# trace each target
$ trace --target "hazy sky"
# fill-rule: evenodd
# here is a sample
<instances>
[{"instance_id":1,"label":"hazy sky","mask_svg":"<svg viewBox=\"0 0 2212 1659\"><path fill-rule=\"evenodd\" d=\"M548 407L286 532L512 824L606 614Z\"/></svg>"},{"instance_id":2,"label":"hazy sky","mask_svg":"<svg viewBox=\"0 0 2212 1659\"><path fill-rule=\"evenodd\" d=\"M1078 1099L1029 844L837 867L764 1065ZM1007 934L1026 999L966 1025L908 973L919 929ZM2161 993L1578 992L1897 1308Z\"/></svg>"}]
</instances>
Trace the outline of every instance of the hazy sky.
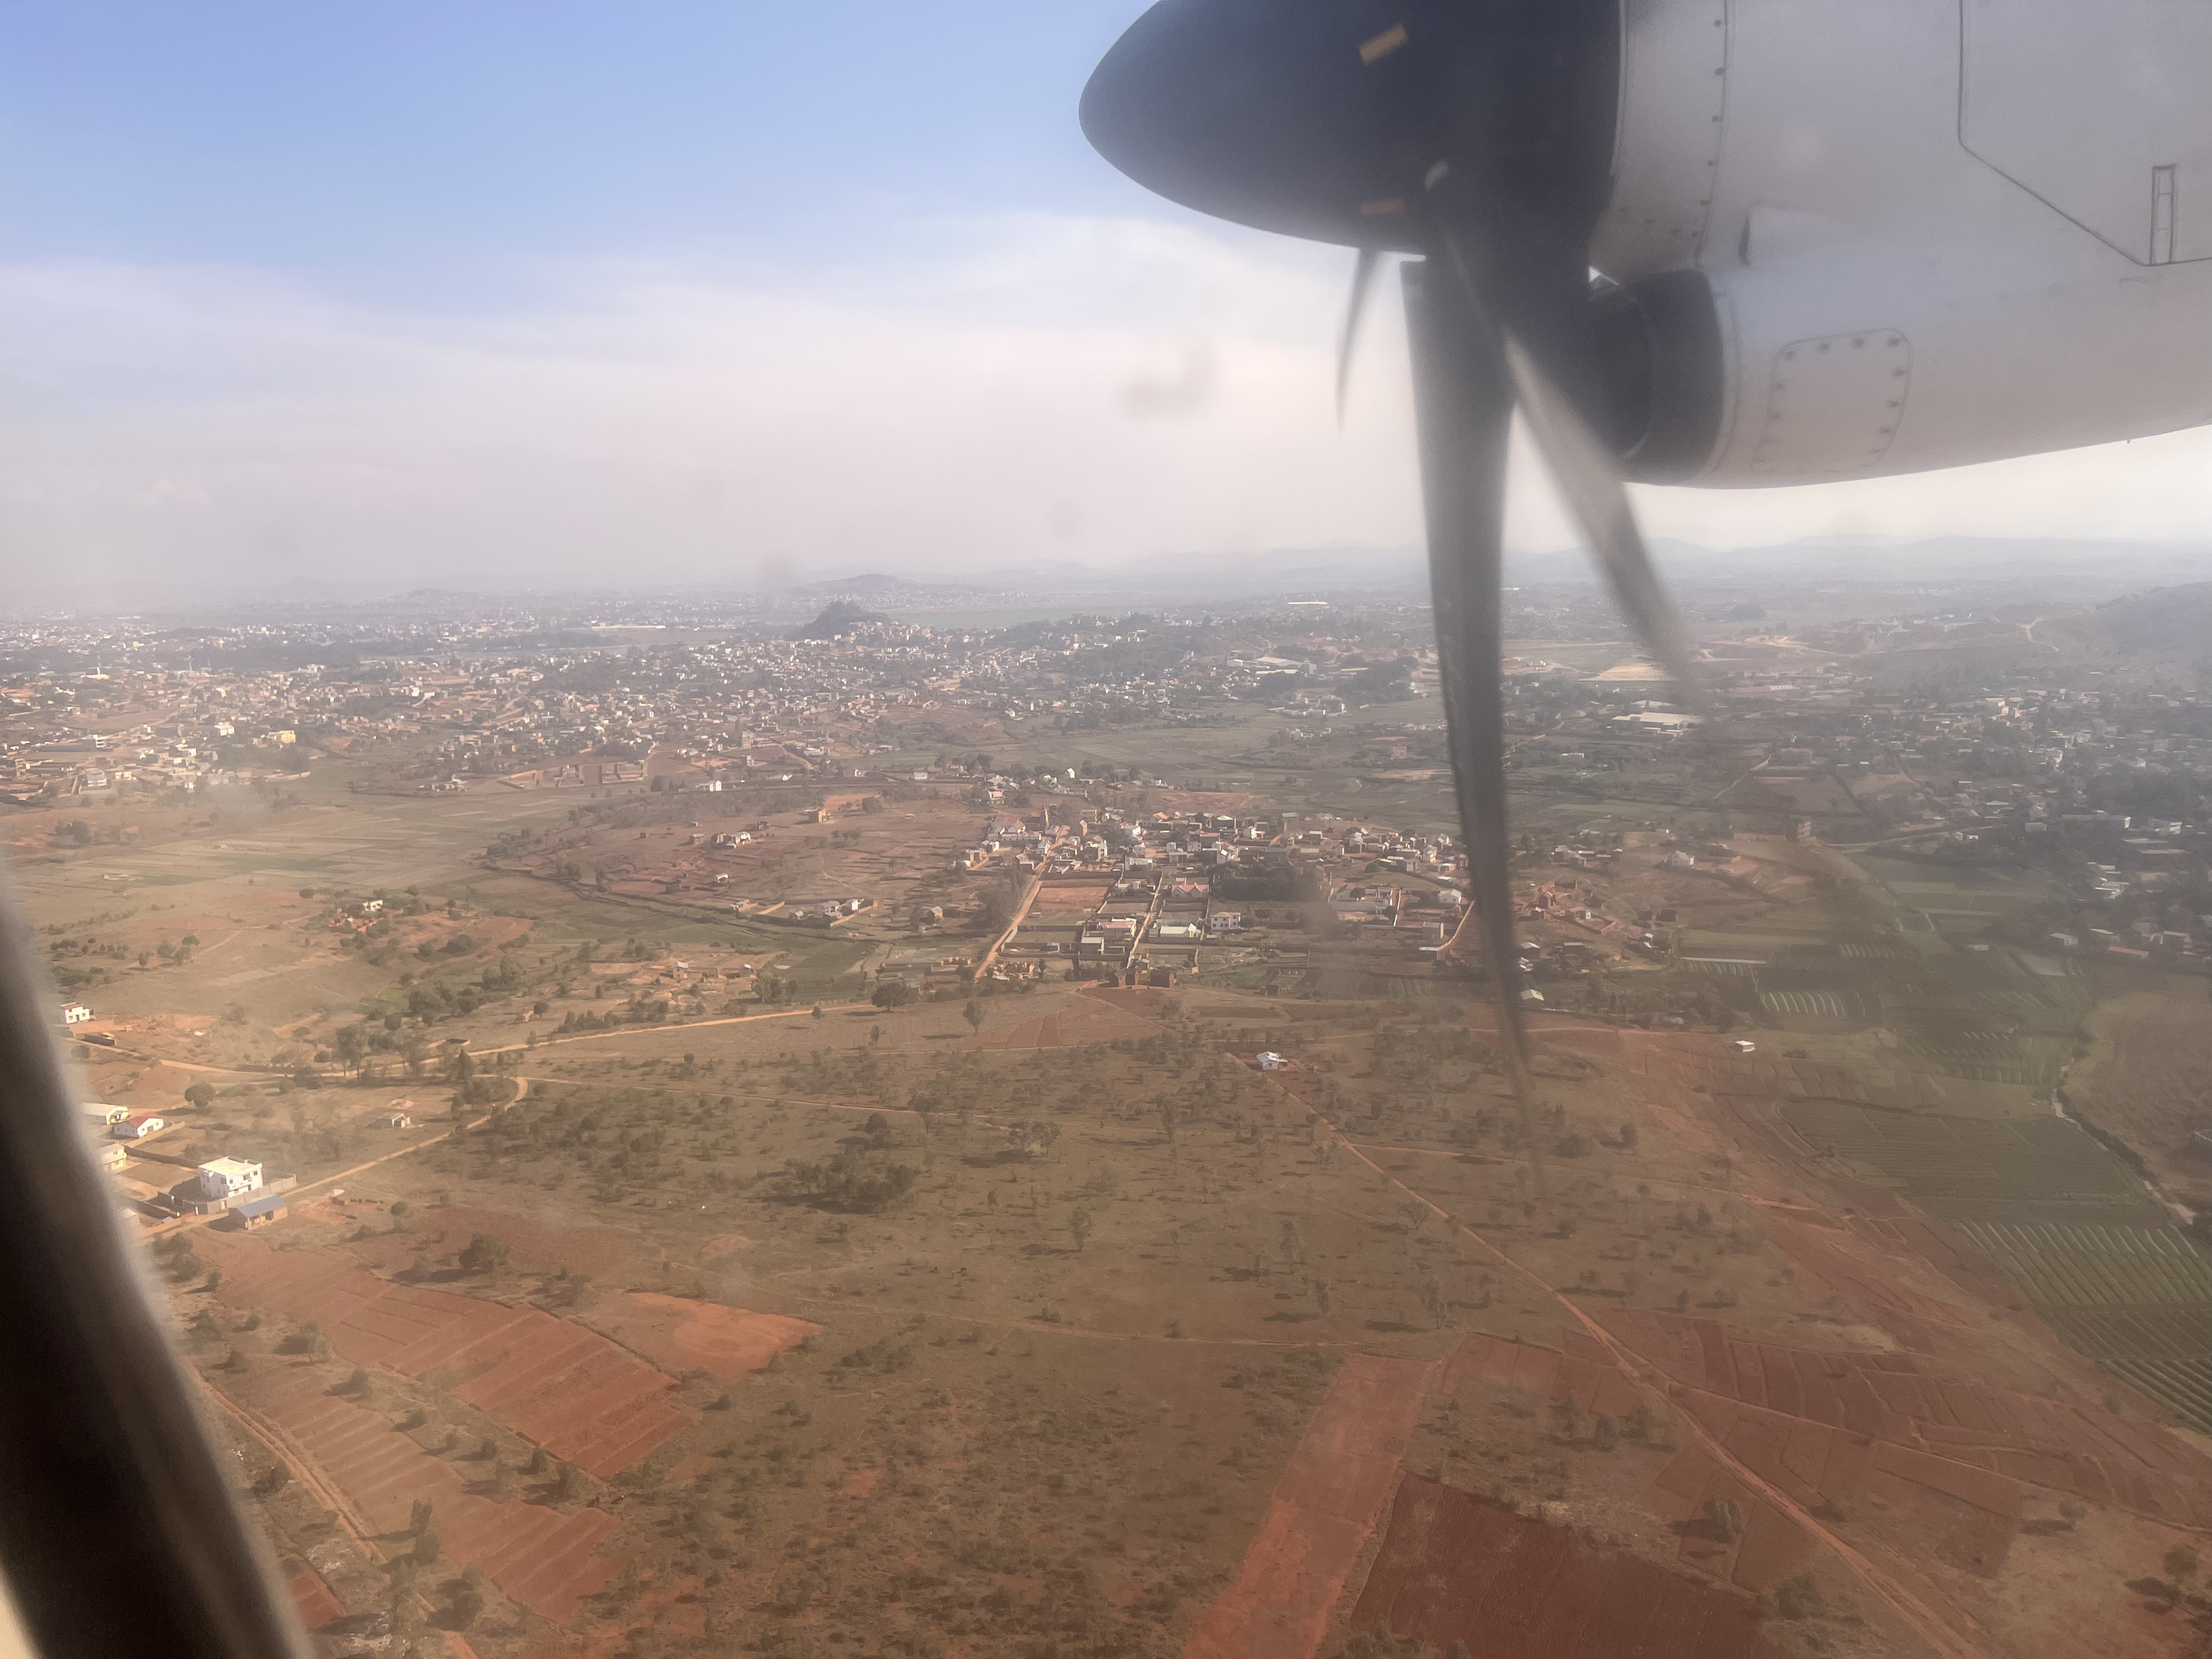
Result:
<instances>
[{"instance_id":1,"label":"hazy sky","mask_svg":"<svg viewBox=\"0 0 2212 1659\"><path fill-rule=\"evenodd\" d=\"M268 3L14 0L0 9L0 573L15 583L365 579L743 580L851 568L931 570L1418 538L1403 345L1394 303L1379 308L1341 434L1332 410L1330 356L1350 255L1216 226L1127 184L1083 143L1074 111L1088 69L1140 7L1132 0L678 4L653 0L283 0ZM1927 478L1773 492L1640 491L1654 532L1727 546L1833 531L2174 538L2212 533L2212 445L2201 433ZM1540 482L1526 477L1511 530L1524 547L1570 540Z\"/></svg>"}]
</instances>

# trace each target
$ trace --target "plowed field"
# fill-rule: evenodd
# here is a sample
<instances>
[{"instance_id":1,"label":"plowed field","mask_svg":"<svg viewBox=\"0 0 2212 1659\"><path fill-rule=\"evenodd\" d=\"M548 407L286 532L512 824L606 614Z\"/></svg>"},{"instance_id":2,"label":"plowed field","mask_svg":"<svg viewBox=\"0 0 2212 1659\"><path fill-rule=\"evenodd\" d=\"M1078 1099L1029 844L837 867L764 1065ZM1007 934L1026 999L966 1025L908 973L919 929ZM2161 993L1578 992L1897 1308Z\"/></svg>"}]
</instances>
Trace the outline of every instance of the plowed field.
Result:
<instances>
[{"instance_id":1,"label":"plowed field","mask_svg":"<svg viewBox=\"0 0 2212 1659\"><path fill-rule=\"evenodd\" d=\"M1954 1499L2002 1523L1993 1527L1968 1516L1955 1548L1984 1557L2016 1527L2026 1486L2123 1506L2157 1520L2212 1526L2212 1461L2163 1431L2084 1403L2055 1400L1929 1374L1912 1355L1814 1352L1745 1340L1711 1320L1617 1310L1605 1322L1622 1340L1689 1389L1681 1403L1760 1477L1811 1508L1830 1502L1848 1510L1874 1486L1893 1481L1916 1487L1941 1512Z\"/></svg>"},{"instance_id":2,"label":"plowed field","mask_svg":"<svg viewBox=\"0 0 2212 1659\"><path fill-rule=\"evenodd\" d=\"M674 1380L603 1336L537 1309L510 1307L446 1291L394 1284L376 1278L341 1251L314 1249L277 1251L258 1239L224 1237L209 1230L200 1246L224 1273L222 1300L242 1310L274 1310L295 1322L315 1322L337 1352L351 1362L442 1382L459 1399L595 1476L611 1476L635 1463L692 1420L667 1400Z\"/></svg>"},{"instance_id":3,"label":"plowed field","mask_svg":"<svg viewBox=\"0 0 2212 1659\"><path fill-rule=\"evenodd\" d=\"M1352 1616L1353 1626L1419 1638L1442 1649L1457 1641L1484 1659L1747 1659L1772 1651L1760 1638L1753 1599L1707 1584L1636 1557L1596 1547L1568 1528L1550 1527L1437 1481L1409 1474L1401 1483L1381 1548Z\"/></svg>"},{"instance_id":4,"label":"plowed field","mask_svg":"<svg viewBox=\"0 0 2212 1659\"><path fill-rule=\"evenodd\" d=\"M460 1565L478 1565L507 1596L554 1620L565 1620L620 1569L620 1560L597 1555L597 1548L617 1528L614 1517L593 1507L568 1511L525 1501L496 1502L475 1493L453 1464L422 1450L381 1415L315 1388L281 1403L265 1414L345 1496L373 1531L389 1534L406 1531L414 1502L429 1500L444 1553Z\"/></svg>"}]
</instances>

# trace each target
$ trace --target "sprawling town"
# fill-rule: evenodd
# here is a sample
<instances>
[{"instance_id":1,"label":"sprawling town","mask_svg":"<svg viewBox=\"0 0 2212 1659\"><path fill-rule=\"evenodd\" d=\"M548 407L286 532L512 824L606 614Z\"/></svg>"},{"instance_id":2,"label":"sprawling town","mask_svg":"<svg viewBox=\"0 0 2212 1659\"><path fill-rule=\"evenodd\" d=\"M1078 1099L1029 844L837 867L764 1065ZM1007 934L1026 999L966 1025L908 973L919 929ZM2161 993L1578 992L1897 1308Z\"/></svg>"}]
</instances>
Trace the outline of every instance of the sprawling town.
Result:
<instances>
[{"instance_id":1,"label":"sprawling town","mask_svg":"<svg viewBox=\"0 0 2212 1659\"><path fill-rule=\"evenodd\" d=\"M1418 598L1305 592L1147 607L950 606L862 581L763 597L419 595L182 613L0 620L0 823L106 1194L143 1248L319 1650L561 1659L618 1654L1222 1655L1271 1618L1292 1653L1358 1659L1482 1651L1627 1652L1635 1630L1547 1638L1485 1561L1612 1589L1546 1604L1698 1632L1700 1655L1948 1655L1946 1630L2013 1653L2193 1652L2212 1615L2195 1575L2212 1499L2212 702L2203 586L2075 607L2005 605L1977 591L1688 592L1700 683L1677 687L1633 649L1594 586L1517 588L1506 649L1513 960L1472 913L1428 609ZM2106 1611L2075 1637L2045 1615L2058 1595Z\"/></svg>"}]
</instances>

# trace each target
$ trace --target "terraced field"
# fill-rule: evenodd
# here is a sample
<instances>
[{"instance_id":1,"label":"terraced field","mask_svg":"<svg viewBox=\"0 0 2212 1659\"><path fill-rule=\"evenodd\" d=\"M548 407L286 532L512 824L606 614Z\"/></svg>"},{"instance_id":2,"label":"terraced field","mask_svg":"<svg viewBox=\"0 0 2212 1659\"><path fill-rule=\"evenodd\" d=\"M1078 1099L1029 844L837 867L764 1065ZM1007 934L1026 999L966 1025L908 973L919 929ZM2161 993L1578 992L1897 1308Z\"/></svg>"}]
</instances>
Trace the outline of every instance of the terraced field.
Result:
<instances>
[{"instance_id":1,"label":"terraced field","mask_svg":"<svg viewBox=\"0 0 2212 1659\"><path fill-rule=\"evenodd\" d=\"M2212 1433L2212 1260L2178 1227L2086 1227L2054 1224L1961 1223L1961 1229L2018 1284L2068 1343L2200 1428Z\"/></svg>"},{"instance_id":2,"label":"terraced field","mask_svg":"<svg viewBox=\"0 0 2212 1659\"><path fill-rule=\"evenodd\" d=\"M222 1299L245 1310L275 1310L296 1322L314 1321L334 1350L347 1360L410 1377L434 1376L450 1386L456 1398L478 1407L544 1449L597 1476L611 1477L639 1461L692 1420L668 1400L675 1380L596 1333L532 1307L514 1307L426 1286L392 1284L369 1273L348 1253L327 1249L273 1249L260 1239L229 1238L209 1231L201 1245L224 1270Z\"/></svg>"},{"instance_id":3,"label":"terraced field","mask_svg":"<svg viewBox=\"0 0 2212 1659\"><path fill-rule=\"evenodd\" d=\"M2197 1249L2178 1226L2079 1225L2059 1223L1961 1222L1961 1229L2043 1309L2128 1308L2177 1304L2212 1309L2212 1260Z\"/></svg>"},{"instance_id":4,"label":"terraced field","mask_svg":"<svg viewBox=\"0 0 2212 1659\"><path fill-rule=\"evenodd\" d=\"M1873 1018L1879 1007L1864 992L1851 990L1761 990L1759 999L1762 1010L1770 1015L1838 1020L1864 1020Z\"/></svg>"}]
</instances>

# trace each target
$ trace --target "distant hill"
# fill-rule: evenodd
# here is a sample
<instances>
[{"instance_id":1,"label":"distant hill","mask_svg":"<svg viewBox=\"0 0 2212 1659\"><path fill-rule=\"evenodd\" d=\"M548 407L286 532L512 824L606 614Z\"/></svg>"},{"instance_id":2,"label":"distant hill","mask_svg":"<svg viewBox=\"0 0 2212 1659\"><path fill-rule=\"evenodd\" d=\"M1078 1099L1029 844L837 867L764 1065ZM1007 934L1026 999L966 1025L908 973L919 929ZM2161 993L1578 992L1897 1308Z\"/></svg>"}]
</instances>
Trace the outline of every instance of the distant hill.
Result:
<instances>
[{"instance_id":1,"label":"distant hill","mask_svg":"<svg viewBox=\"0 0 2212 1659\"><path fill-rule=\"evenodd\" d=\"M2046 624L2048 631L2064 635L2090 653L2108 652L2168 658L2191 663L2212 662L2212 580L2153 589L2109 602L2087 612Z\"/></svg>"},{"instance_id":2,"label":"distant hill","mask_svg":"<svg viewBox=\"0 0 2212 1659\"><path fill-rule=\"evenodd\" d=\"M830 639L851 632L860 625L888 620L880 614L868 610L854 601L842 599L833 601L812 621L793 631L791 637L797 639Z\"/></svg>"}]
</instances>

